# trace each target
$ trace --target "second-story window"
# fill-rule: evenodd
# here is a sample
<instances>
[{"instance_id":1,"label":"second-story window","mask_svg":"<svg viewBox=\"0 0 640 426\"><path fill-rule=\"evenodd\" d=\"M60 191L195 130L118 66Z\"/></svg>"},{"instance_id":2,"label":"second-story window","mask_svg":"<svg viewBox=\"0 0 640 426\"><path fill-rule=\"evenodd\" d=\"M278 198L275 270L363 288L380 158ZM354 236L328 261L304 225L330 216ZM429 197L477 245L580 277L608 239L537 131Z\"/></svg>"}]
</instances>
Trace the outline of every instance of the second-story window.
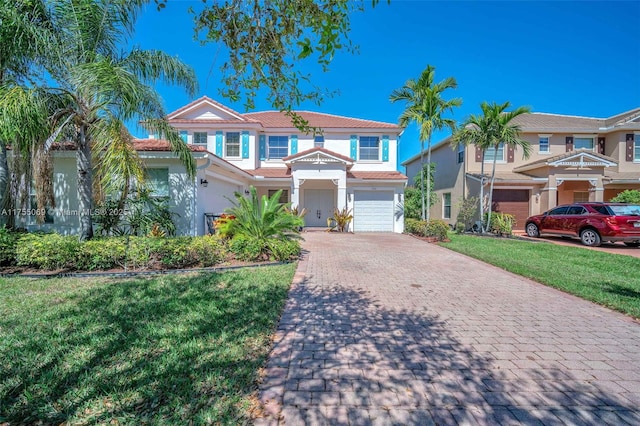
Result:
<instances>
[{"instance_id":1,"label":"second-story window","mask_svg":"<svg viewBox=\"0 0 640 426\"><path fill-rule=\"evenodd\" d=\"M267 159L280 159L286 157L288 154L288 136L268 136Z\"/></svg>"},{"instance_id":2,"label":"second-story window","mask_svg":"<svg viewBox=\"0 0 640 426\"><path fill-rule=\"evenodd\" d=\"M459 144L458 146L457 153L457 161L458 163L462 163L464 162L464 158L465 148L463 144Z\"/></svg>"},{"instance_id":3,"label":"second-story window","mask_svg":"<svg viewBox=\"0 0 640 426\"><path fill-rule=\"evenodd\" d=\"M380 148L379 138L372 136L360 136L359 156L359 160L370 161L376 161L380 158L379 154Z\"/></svg>"},{"instance_id":4,"label":"second-story window","mask_svg":"<svg viewBox=\"0 0 640 426\"><path fill-rule=\"evenodd\" d=\"M240 157L240 132L227 132L225 142L225 157Z\"/></svg>"},{"instance_id":5,"label":"second-story window","mask_svg":"<svg viewBox=\"0 0 640 426\"><path fill-rule=\"evenodd\" d=\"M574 137L574 150L580 149L584 149L593 150L594 148L594 138L590 137Z\"/></svg>"},{"instance_id":6,"label":"second-story window","mask_svg":"<svg viewBox=\"0 0 640 426\"><path fill-rule=\"evenodd\" d=\"M549 137L539 137L539 152L542 153L548 153L550 149L549 144Z\"/></svg>"},{"instance_id":7,"label":"second-story window","mask_svg":"<svg viewBox=\"0 0 640 426\"><path fill-rule=\"evenodd\" d=\"M640 134L635 134L634 137L634 161L640 161Z\"/></svg>"},{"instance_id":8,"label":"second-story window","mask_svg":"<svg viewBox=\"0 0 640 426\"><path fill-rule=\"evenodd\" d=\"M324 148L324 136L320 135L314 137L314 147Z\"/></svg>"},{"instance_id":9,"label":"second-story window","mask_svg":"<svg viewBox=\"0 0 640 426\"><path fill-rule=\"evenodd\" d=\"M487 148L485 152L484 159L485 162L493 162L495 156L495 160L499 162L504 161L504 143L500 143L497 149L494 147Z\"/></svg>"},{"instance_id":10,"label":"second-story window","mask_svg":"<svg viewBox=\"0 0 640 426\"><path fill-rule=\"evenodd\" d=\"M206 145L207 143L207 132L194 132L193 135L193 144L199 144Z\"/></svg>"}]
</instances>

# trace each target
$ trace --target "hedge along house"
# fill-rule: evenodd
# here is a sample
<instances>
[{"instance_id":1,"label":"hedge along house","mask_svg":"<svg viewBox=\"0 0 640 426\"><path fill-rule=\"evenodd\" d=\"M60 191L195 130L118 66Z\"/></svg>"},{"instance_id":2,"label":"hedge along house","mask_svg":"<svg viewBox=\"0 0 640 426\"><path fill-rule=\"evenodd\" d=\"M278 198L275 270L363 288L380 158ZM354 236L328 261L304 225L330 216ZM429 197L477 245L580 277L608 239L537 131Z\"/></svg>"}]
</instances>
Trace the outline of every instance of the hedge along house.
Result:
<instances>
[{"instance_id":1,"label":"hedge along house","mask_svg":"<svg viewBox=\"0 0 640 426\"><path fill-rule=\"evenodd\" d=\"M195 180L189 179L179 159L170 151L168 143L156 134L133 142L143 160L154 195L168 198L171 210L179 215L176 219L177 233L183 235L201 235L212 231L209 219L221 214L230 206L236 192L248 195L251 184L256 187L259 196L272 194L283 189L281 200L308 212L305 217L306 227L327 227L327 217L332 216L335 208L352 209L354 218L348 230L359 232L403 232L403 197L407 177L397 171L398 141L403 129L393 124L305 111L297 112L310 126L321 129L322 135L302 134L284 113L272 111L241 114L205 96L169 114L167 119L190 148L196 161L197 175ZM40 225L33 219L28 219L24 225L29 229L54 230L65 234L77 232L77 192L75 164L75 152L59 149L54 156L54 189L56 205L45 224Z\"/></svg>"},{"instance_id":2,"label":"hedge along house","mask_svg":"<svg viewBox=\"0 0 640 426\"><path fill-rule=\"evenodd\" d=\"M640 107L630 111L606 118L594 118L541 113L522 114L512 121L521 127L521 137L531 143L532 153L529 159L522 159L522 153L501 146L496 150L487 150L484 155L484 176L481 175L483 157L481 151L474 146L452 150L450 136L432 147L432 161L436 163L434 183L438 201L431 209L432 218L441 218L454 226L462 197L479 196L481 181L485 181L485 194L487 194L493 159L497 157L492 210L512 214L516 217L516 229L523 229L527 216L541 213L557 205L581 201L608 201L626 189L640 189ZM407 175L412 178L420 169L419 154L403 162Z\"/></svg>"}]
</instances>

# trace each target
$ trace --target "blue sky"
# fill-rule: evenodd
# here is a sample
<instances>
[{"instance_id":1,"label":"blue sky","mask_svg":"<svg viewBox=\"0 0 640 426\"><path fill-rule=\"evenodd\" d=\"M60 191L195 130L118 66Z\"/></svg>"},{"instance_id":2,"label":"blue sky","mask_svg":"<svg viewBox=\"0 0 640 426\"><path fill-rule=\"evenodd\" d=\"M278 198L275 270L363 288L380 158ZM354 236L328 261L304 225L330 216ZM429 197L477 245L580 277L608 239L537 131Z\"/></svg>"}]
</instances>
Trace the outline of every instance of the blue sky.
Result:
<instances>
[{"instance_id":1,"label":"blue sky","mask_svg":"<svg viewBox=\"0 0 640 426\"><path fill-rule=\"evenodd\" d=\"M444 93L446 97L462 97L463 105L451 116L459 121L479 112L481 101L510 102L515 106L528 105L533 111L594 117L608 117L640 106L640 1L552 1L401 1L381 2L374 8L365 0L367 10L353 16L351 39L359 46L360 54L338 53L327 74L313 69L313 84L339 93L319 106L311 103L302 105L301 109L395 123L404 108L401 103L391 104L389 94L410 78L417 78L428 63L435 67L437 82L448 76L456 77L458 88ZM157 48L180 58L195 69L200 83L198 96L207 95L240 112L245 112L243 102L233 103L219 96L221 84L218 72L224 53L214 44L201 45L194 40L192 15L187 13L188 7L200 8L201 1L169 0L167 8L159 13L151 3L138 21L134 43L143 48ZM157 86L169 113L192 100L180 89ZM400 146L400 161L419 153L420 145L414 125L403 133ZM256 98L256 111L273 109L266 101ZM434 143L448 135L445 131L434 135ZM133 130L137 136L145 136L140 130Z\"/></svg>"}]
</instances>

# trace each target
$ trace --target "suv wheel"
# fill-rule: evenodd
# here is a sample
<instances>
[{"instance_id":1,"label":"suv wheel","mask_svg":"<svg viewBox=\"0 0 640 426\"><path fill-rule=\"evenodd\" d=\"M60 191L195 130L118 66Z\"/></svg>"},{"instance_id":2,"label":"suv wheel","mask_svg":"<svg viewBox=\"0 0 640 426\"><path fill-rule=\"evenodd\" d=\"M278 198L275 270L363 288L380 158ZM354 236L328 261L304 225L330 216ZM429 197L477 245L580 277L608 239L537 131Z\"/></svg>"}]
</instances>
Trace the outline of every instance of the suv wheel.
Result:
<instances>
[{"instance_id":1,"label":"suv wheel","mask_svg":"<svg viewBox=\"0 0 640 426\"><path fill-rule=\"evenodd\" d=\"M540 234L537 225L533 223L528 223L526 226L526 232L529 237L539 237Z\"/></svg>"},{"instance_id":2,"label":"suv wheel","mask_svg":"<svg viewBox=\"0 0 640 426\"><path fill-rule=\"evenodd\" d=\"M640 245L640 241L633 241L631 242L624 242L625 245L629 247L639 247Z\"/></svg>"},{"instance_id":3,"label":"suv wheel","mask_svg":"<svg viewBox=\"0 0 640 426\"><path fill-rule=\"evenodd\" d=\"M582 243L587 246L591 246L595 247L601 245L601 240L600 236L596 230L588 228L581 231L580 236Z\"/></svg>"}]
</instances>

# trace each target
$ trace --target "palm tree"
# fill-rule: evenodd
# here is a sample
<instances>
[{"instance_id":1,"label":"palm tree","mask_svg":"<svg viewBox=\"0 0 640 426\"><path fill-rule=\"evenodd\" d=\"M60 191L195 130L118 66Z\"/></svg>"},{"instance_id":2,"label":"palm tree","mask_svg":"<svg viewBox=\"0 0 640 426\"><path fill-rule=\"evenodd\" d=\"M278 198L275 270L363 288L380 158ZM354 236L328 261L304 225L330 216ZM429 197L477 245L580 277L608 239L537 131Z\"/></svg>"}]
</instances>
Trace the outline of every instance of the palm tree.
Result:
<instances>
[{"instance_id":1,"label":"palm tree","mask_svg":"<svg viewBox=\"0 0 640 426\"><path fill-rule=\"evenodd\" d=\"M0 67L0 103L13 102L20 94L21 90L18 86L32 79L35 75L33 68L34 64L46 58L52 35L49 17L44 1L37 0L29 1L0 0ZM3 121L0 139L0 207L10 207L6 204L11 198L8 191L9 173L7 151L7 146L12 145L14 154L19 151L23 156L28 154L25 144L29 139L25 137L26 130L34 130L33 122L22 122L17 127L7 121ZM0 107L1 112L5 113L5 107ZM7 95L12 99L4 99Z\"/></svg>"},{"instance_id":2,"label":"palm tree","mask_svg":"<svg viewBox=\"0 0 640 426\"><path fill-rule=\"evenodd\" d=\"M165 120L161 99L151 85L159 80L166 84L176 84L186 88L192 97L197 87L194 71L176 58L159 51L152 51L135 48L125 53L120 52L132 35L136 19L141 8L147 2L143 0L63 0L52 5L52 18L59 37L59 47L55 49L59 60L48 68L55 85L49 90L63 100L64 107L58 109L52 117L60 123L45 146L46 151L62 132L71 133L71 142L75 145L77 156L78 190L80 229L80 240L87 240L93 236L91 213L93 193L93 168L92 155L98 158L98 163L104 171L101 183L125 196L127 191L126 183L131 177L142 178L143 167L131 145L131 136L123 123L140 117L150 130L162 134L183 163L191 177L195 177L195 163L189 150L177 133Z\"/></svg>"},{"instance_id":3,"label":"palm tree","mask_svg":"<svg viewBox=\"0 0 640 426\"><path fill-rule=\"evenodd\" d=\"M517 124L513 124L512 120L519 115L531 112L529 107L519 107L507 113L506 109L510 107L510 101L501 104L482 102L481 107L483 116L471 115L454 135L452 142L453 146L474 144L482 150L482 161L480 193L480 218L482 219L484 212L484 158L486 150L493 149L493 156L488 205L488 217L485 232L490 228L492 199L498 150L501 144L505 147L510 147L514 149L521 148L523 152L523 158L528 158L531 152L530 143L519 137L521 129Z\"/></svg>"},{"instance_id":4,"label":"palm tree","mask_svg":"<svg viewBox=\"0 0 640 426\"><path fill-rule=\"evenodd\" d=\"M413 121L419 126L419 136L421 144L420 175L422 219L429 221L431 212L425 206L424 163L424 142L427 141L427 164L428 170L427 174L426 197L431 207L431 140L433 131L448 128L454 131L456 125L453 119L444 118L443 114L462 104L462 100L458 98L445 100L441 97L443 92L448 89L454 89L458 86L455 78L449 77L438 83L434 83L435 75L435 68L429 64L417 80L409 79L402 88L393 91L390 97L391 102L403 101L407 103L406 108L400 117L399 122L400 126L405 127Z\"/></svg>"}]
</instances>

